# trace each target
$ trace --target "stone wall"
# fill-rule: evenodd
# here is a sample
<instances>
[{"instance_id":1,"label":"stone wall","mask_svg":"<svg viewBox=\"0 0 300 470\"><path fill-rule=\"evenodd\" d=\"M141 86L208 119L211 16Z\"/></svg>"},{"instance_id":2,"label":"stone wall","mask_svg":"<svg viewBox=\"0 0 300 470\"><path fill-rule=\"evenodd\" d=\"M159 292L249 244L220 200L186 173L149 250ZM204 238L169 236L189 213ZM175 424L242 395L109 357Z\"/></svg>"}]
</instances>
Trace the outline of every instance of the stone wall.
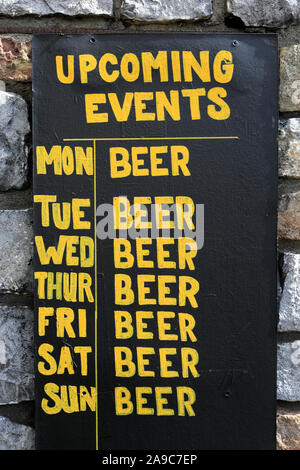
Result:
<instances>
[{"instance_id":1,"label":"stone wall","mask_svg":"<svg viewBox=\"0 0 300 470\"><path fill-rule=\"evenodd\" d=\"M32 265L32 192L31 171L32 151L30 127L31 115L31 34L45 32L76 33L124 30L136 30L256 33L272 31L278 32L280 49L279 198L278 238L279 256L278 297L279 301L278 348L278 449L300 449L300 187L300 2L293 0L75 0L67 2L63 0L0 0L0 289L0 449L33 449L34 445L33 330Z\"/></svg>"}]
</instances>

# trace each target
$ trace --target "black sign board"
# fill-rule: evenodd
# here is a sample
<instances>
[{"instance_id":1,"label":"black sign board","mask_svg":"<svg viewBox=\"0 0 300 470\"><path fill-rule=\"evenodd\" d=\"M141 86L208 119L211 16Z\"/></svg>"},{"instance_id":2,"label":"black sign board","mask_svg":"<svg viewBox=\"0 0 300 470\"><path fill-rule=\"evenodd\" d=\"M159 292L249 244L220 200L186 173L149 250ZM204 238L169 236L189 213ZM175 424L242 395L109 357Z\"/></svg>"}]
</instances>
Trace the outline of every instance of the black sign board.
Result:
<instances>
[{"instance_id":1,"label":"black sign board","mask_svg":"<svg viewBox=\"0 0 300 470\"><path fill-rule=\"evenodd\" d=\"M167 33L127 34L117 33L96 35L37 35L33 42L35 272L36 351L36 407L37 443L39 449L170 449L273 449L275 445L276 306L277 106L277 39L275 35Z\"/></svg>"}]
</instances>

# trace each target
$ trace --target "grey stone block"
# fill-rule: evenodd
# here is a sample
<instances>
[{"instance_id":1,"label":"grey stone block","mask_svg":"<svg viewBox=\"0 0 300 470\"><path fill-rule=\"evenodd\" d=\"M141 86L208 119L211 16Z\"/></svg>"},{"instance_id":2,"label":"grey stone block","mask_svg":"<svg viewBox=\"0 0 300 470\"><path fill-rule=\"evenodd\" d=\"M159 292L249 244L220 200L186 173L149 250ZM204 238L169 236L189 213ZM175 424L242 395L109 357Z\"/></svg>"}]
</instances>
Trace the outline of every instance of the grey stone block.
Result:
<instances>
[{"instance_id":1,"label":"grey stone block","mask_svg":"<svg viewBox=\"0 0 300 470\"><path fill-rule=\"evenodd\" d=\"M33 311L29 308L25 306L0 306L0 404L8 404L31 400L34 398L34 341L33 337L34 333L33 328Z\"/></svg>"},{"instance_id":2,"label":"grey stone block","mask_svg":"<svg viewBox=\"0 0 300 470\"><path fill-rule=\"evenodd\" d=\"M0 417L0 450L34 450L35 446L34 442L35 438L35 434L33 429L27 426L15 423L4 417Z\"/></svg>"},{"instance_id":3,"label":"grey stone block","mask_svg":"<svg viewBox=\"0 0 300 470\"><path fill-rule=\"evenodd\" d=\"M277 396L278 400L289 401L300 401L300 385L299 387L300 379L300 340L296 340L292 342L281 342L278 344L277 365Z\"/></svg>"},{"instance_id":4,"label":"grey stone block","mask_svg":"<svg viewBox=\"0 0 300 470\"><path fill-rule=\"evenodd\" d=\"M98 15L113 16L113 0L68 0L70 1L62 0L0 0L0 13L9 16L18 16L34 14L40 16L54 14L58 13L69 16L86 15Z\"/></svg>"},{"instance_id":5,"label":"grey stone block","mask_svg":"<svg viewBox=\"0 0 300 470\"><path fill-rule=\"evenodd\" d=\"M300 20L300 2L297 0L227 0L227 12L241 19L245 26L260 27L269 27L273 28L286 26L292 23L298 23Z\"/></svg>"},{"instance_id":6,"label":"grey stone block","mask_svg":"<svg viewBox=\"0 0 300 470\"><path fill-rule=\"evenodd\" d=\"M281 177L300 178L300 118L293 118L291 119L280 120L279 125L279 137L278 141L279 163L279 174Z\"/></svg>"},{"instance_id":7,"label":"grey stone block","mask_svg":"<svg viewBox=\"0 0 300 470\"><path fill-rule=\"evenodd\" d=\"M26 210L0 210L0 293L18 293L26 291L30 293L33 289L33 274L32 265L33 243L32 218L32 210L24 209Z\"/></svg>"},{"instance_id":8,"label":"grey stone block","mask_svg":"<svg viewBox=\"0 0 300 470\"><path fill-rule=\"evenodd\" d=\"M27 180L28 164L28 150L25 144L25 137L30 130L28 119L27 104L22 98L14 93L8 93L4 91L0 91L0 190L3 191L10 189L19 189L23 187Z\"/></svg>"},{"instance_id":9,"label":"grey stone block","mask_svg":"<svg viewBox=\"0 0 300 470\"><path fill-rule=\"evenodd\" d=\"M179 0L168 0L167 2L162 0L124 0L122 4L121 13L122 17L128 19L139 22L170 22L180 20L189 20L191 21L202 20L210 18L213 12L211 0L187 0L183 1Z\"/></svg>"},{"instance_id":10,"label":"grey stone block","mask_svg":"<svg viewBox=\"0 0 300 470\"><path fill-rule=\"evenodd\" d=\"M284 253L283 264L284 285L280 301L279 316L279 323L278 327L279 331L300 331L300 254L288 253Z\"/></svg>"},{"instance_id":11,"label":"grey stone block","mask_svg":"<svg viewBox=\"0 0 300 470\"><path fill-rule=\"evenodd\" d=\"M280 111L285 112L300 111L300 44L296 44L292 46L281 48L280 53L280 80L279 97ZM299 3L299 9L300 7L300 1Z\"/></svg>"}]
</instances>

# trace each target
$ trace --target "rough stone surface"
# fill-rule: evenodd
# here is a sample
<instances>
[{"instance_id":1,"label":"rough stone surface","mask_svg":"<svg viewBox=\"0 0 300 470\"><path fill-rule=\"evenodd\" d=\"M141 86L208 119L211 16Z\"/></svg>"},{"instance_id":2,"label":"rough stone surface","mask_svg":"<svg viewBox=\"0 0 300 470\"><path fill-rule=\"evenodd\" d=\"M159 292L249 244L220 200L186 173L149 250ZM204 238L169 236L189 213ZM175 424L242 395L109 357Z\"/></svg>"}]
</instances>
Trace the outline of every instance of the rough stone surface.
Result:
<instances>
[{"instance_id":1,"label":"rough stone surface","mask_svg":"<svg viewBox=\"0 0 300 470\"><path fill-rule=\"evenodd\" d=\"M277 450L300 450L300 412L296 412L283 410L278 410L277 417Z\"/></svg>"},{"instance_id":2,"label":"rough stone surface","mask_svg":"<svg viewBox=\"0 0 300 470\"><path fill-rule=\"evenodd\" d=\"M124 0L122 5L121 14L124 18L136 21L145 22L167 22L179 20L190 20L194 21L209 18L213 13L211 0L186 0L183 2L180 0L170 0L166 2L162 0Z\"/></svg>"},{"instance_id":3,"label":"rough stone surface","mask_svg":"<svg viewBox=\"0 0 300 470\"><path fill-rule=\"evenodd\" d=\"M34 364L33 341L33 311L27 307L23 306L0 306L0 404L5 404L18 403L22 401L31 400L34 398Z\"/></svg>"},{"instance_id":4,"label":"rough stone surface","mask_svg":"<svg viewBox=\"0 0 300 470\"><path fill-rule=\"evenodd\" d=\"M300 340L296 340L292 342L282 342L278 344L277 359L277 399L284 401L300 401L300 389L299 385L300 381Z\"/></svg>"},{"instance_id":5,"label":"rough stone surface","mask_svg":"<svg viewBox=\"0 0 300 470\"><path fill-rule=\"evenodd\" d=\"M279 137L278 141L279 159L279 176L284 177L296 178L300 178L300 118L292 118L294 119L280 120L279 125Z\"/></svg>"},{"instance_id":6,"label":"rough stone surface","mask_svg":"<svg viewBox=\"0 0 300 470\"><path fill-rule=\"evenodd\" d=\"M278 237L281 239L300 240L300 192L295 192L293 193L283 194L280 199L279 204L278 211Z\"/></svg>"},{"instance_id":7,"label":"rough stone surface","mask_svg":"<svg viewBox=\"0 0 300 470\"><path fill-rule=\"evenodd\" d=\"M274 28L284 26L293 23L298 23L300 20L300 4L298 0L227 0L227 12L232 15L241 19L245 26L260 27L269 27Z\"/></svg>"},{"instance_id":8,"label":"rough stone surface","mask_svg":"<svg viewBox=\"0 0 300 470\"><path fill-rule=\"evenodd\" d=\"M0 210L0 293L10 293L31 292L33 285L32 262L33 245L32 220L32 211L26 210Z\"/></svg>"},{"instance_id":9,"label":"rough stone surface","mask_svg":"<svg viewBox=\"0 0 300 470\"><path fill-rule=\"evenodd\" d=\"M0 91L0 190L3 191L10 189L19 189L23 187L27 180L28 164L28 150L25 144L25 136L30 130L28 119L27 103L22 98L14 93L8 93L4 91Z\"/></svg>"},{"instance_id":10,"label":"rough stone surface","mask_svg":"<svg viewBox=\"0 0 300 470\"><path fill-rule=\"evenodd\" d=\"M42 16L58 13L70 16L83 15L98 15L113 16L113 0L48 0L0 0L0 14L11 16L19 16L31 14Z\"/></svg>"},{"instance_id":11,"label":"rough stone surface","mask_svg":"<svg viewBox=\"0 0 300 470\"><path fill-rule=\"evenodd\" d=\"M284 112L300 111L300 44L296 44L290 47L285 47L280 50L280 80L279 99L280 111ZM300 1L299 3L299 10L300 8Z\"/></svg>"},{"instance_id":12,"label":"rough stone surface","mask_svg":"<svg viewBox=\"0 0 300 470\"><path fill-rule=\"evenodd\" d=\"M32 43L28 36L8 35L0 36L0 80L29 81L31 81L32 75Z\"/></svg>"},{"instance_id":13,"label":"rough stone surface","mask_svg":"<svg viewBox=\"0 0 300 470\"><path fill-rule=\"evenodd\" d=\"M285 253L283 260L283 269L284 285L280 301L279 316L279 322L278 327L279 331L300 331L300 254L289 253Z\"/></svg>"},{"instance_id":14,"label":"rough stone surface","mask_svg":"<svg viewBox=\"0 0 300 470\"><path fill-rule=\"evenodd\" d=\"M3 417L0 417L0 450L34 450L35 446L34 442L35 438L34 430L30 427L14 423L7 418Z\"/></svg>"}]
</instances>

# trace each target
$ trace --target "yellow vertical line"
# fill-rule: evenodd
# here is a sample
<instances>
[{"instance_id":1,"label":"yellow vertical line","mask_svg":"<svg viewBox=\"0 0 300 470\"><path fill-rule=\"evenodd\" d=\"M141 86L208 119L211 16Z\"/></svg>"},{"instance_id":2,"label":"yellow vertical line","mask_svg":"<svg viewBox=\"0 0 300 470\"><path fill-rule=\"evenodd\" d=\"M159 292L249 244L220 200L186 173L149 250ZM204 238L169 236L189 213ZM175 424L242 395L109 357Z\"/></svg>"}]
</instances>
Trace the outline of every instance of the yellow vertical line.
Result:
<instances>
[{"instance_id":1,"label":"yellow vertical line","mask_svg":"<svg viewBox=\"0 0 300 470\"><path fill-rule=\"evenodd\" d=\"M95 282L94 280L95 290L94 298L95 304L95 326L94 324L95 332L95 393L95 402L96 424L96 450L100 449L99 448L98 437L98 365L97 356L98 358L97 349L97 325L98 321L97 308L97 244L96 221L96 211L97 207L96 202L96 158L96 141L94 138L93 142L94 162L94 254L95 276Z\"/></svg>"}]
</instances>

